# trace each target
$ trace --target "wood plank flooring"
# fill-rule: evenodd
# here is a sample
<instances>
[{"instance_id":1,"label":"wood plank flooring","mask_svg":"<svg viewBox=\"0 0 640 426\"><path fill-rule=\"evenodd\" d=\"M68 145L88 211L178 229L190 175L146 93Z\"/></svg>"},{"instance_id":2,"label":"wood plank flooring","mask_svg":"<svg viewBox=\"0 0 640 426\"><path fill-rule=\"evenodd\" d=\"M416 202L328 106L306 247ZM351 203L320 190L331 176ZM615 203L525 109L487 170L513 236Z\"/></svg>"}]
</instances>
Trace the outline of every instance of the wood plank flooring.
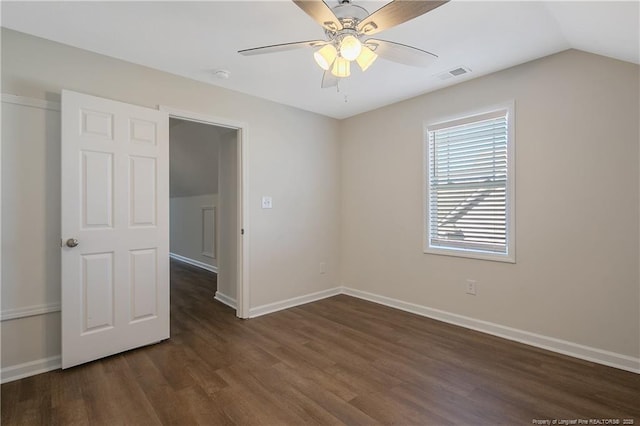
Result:
<instances>
[{"instance_id":1,"label":"wood plank flooring","mask_svg":"<svg viewBox=\"0 0 640 426\"><path fill-rule=\"evenodd\" d=\"M1 425L153 425L157 424L266 425L340 424L357 425L391 424L408 425L435 425L534 424L535 420L584 421L600 425L612 418L620 424L627 418L640 425L640 375L582 361L428 319L350 297L339 296L246 321L237 319L232 310L213 299L216 275L173 261L171 265L171 340L63 371L60 370L1 385Z\"/></svg>"}]
</instances>

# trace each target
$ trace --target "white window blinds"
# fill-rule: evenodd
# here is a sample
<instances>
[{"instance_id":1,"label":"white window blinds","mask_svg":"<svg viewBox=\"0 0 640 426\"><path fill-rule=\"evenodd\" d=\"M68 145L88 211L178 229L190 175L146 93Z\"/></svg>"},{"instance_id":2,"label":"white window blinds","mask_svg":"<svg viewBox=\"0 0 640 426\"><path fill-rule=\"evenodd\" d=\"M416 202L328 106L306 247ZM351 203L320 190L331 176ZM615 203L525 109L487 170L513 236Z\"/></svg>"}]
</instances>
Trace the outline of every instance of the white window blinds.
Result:
<instances>
[{"instance_id":1,"label":"white window blinds","mask_svg":"<svg viewBox=\"0 0 640 426\"><path fill-rule=\"evenodd\" d=\"M508 147L508 109L428 127L428 164L427 235L429 248L438 248L468 250L501 255L508 255L508 203L509 174Z\"/></svg>"}]
</instances>

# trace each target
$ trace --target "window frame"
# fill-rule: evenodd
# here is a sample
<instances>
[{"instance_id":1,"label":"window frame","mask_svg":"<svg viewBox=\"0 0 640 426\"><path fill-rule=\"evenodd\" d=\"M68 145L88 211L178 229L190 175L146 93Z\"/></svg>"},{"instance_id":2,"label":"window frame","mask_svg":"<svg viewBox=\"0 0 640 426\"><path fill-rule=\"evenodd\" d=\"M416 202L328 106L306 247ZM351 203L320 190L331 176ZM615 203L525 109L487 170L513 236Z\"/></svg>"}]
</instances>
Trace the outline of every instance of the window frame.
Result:
<instances>
[{"instance_id":1,"label":"window frame","mask_svg":"<svg viewBox=\"0 0 640 426\"><path fill-rule=\"evenodd\" d=\"M425 122L423 128L423 247L423 253L511 263L516 263L515 248L516 234L515 215L515 101L509 101L479 109L461 113L431 121ZM494 114L503 110L507 117L507 171L506 194L505 198L506 206L505 218L506 222L506 253L493 253L477 249L453 247L432 246L430 241L431 217L430 205L431 171L431 161L429 141L429 132L439 129L482 120L483 116Z\"/></svg>"}]
</instances>

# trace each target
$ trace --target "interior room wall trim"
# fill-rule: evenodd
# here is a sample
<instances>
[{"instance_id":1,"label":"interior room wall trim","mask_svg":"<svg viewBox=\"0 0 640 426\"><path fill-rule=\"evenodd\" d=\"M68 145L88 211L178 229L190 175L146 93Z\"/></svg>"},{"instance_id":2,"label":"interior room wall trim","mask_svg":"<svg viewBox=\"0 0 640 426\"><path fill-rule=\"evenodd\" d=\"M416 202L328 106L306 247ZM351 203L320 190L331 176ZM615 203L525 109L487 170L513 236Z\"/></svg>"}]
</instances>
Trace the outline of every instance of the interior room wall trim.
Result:
<instances>
[{"instance_id":1,"label":"interior room wall trim","mask_svg":"<svg viewBox=\"0 0 640 426\"><path fill-rule=\"evenodd\" d=\"M216 245L217 233L217 210L216 206L202 206L201 209L202 233L201 240L201 255L214 259L217 259L217 249ZM207 238L207 223L210 223L213 228L208 231L214 231L208 234L212 236L212 240L210 243L210 247L207 247L208 243ZM212 217L211 221L207 221L207 215L209 211Z\"/></svg>"},{"instance_id":2,"label":"interior room wall trim","mask_svg":"<svg viewBox=\"0 0 640 426\"><path fill-rule=\"evenodd\" d=\"M1 96L1 101L4 103L8 103L38 108L51 110L56 111L60 111L61 107L59 102L48 101L39 99L20 96L2 93Z\"/></svg>"},{"instance_id":3,"label":"interior room wall trim","mask_svg":"<svg viewBox=\"0 0 640 426\"><path fill-rule=\"evenodd\" d=\"M218 272L218 268L214 266L183 256L174 253L170 253L170 258L175 260L195 266L217 274Z\"/></svg>"},{"instance_id":4,"label":"interior room wall trim","mask_svg":"<svg viewBox=\"0 0 640 426\"><path fill-rule=\"evenodd\" d=\"M503 338L558 353L640 374L640 358L633 357L554 338L468 317L375 294L347 287L342 287L342 294L348 295L426 317Z\"/></svg>"},{"instance_id":5,"label":"interior room wall trim","mask_svg":"<svg viewBox=\"0 0 640 426\"><path fill-rule=\"evenodd\" d=\"M219 291L216 291L214 298L224 304L234 309L237 309L237 304L236 299L233 298L224 294Z\"/></svg>"},{"instance_id":6,"label":"interior room wall trim","mask_svg":"<svg viewBox=\"0 0 640 426\"><path fill-rule=\"evenodd\" d=\"M0 373L0 383L5 383L54 370L61 368L61 355L42 359L3 368Z\"/></svg>"},{"instance_id":7,"label":"interior room wall trim","mask_svg":"<svg viewBox=\"0 0 640 426\"><path fill-rule=\"evenodd\" d=\"M23 307L6 309L2 310L0 320L3 321L13 320L23 318L40 315L57 312L61 312L61 305L58 301L58 303L50 303L46 304L34 305Z\"/></svg>"}]
</instances>

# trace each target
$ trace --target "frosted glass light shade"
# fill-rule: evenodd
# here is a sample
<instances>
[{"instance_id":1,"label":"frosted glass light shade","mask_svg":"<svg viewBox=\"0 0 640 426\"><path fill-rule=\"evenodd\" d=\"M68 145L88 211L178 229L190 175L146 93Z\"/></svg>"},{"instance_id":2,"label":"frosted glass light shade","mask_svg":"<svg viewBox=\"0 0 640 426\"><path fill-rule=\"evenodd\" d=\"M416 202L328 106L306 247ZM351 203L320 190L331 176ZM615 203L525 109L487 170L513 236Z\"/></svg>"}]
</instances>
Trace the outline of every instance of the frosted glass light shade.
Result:
<instances>
[{"instance_id":1,"label":"frosted glass light shade","mask_svg":"<svg viewBox=\"0 0 640 426\"><path fill-rule=\"evenodd\" d=\"M334 62L337 56L337 50L332 44L328 44L323 47L314 53L314 58L316 62L321 68L325 70L329 70L329 69Z\"/></svg>"},{"instance_id":2,"label":"frosted glass light shade","mask_svg":"<svg viewBox=\"0 0 640 426\"><path fill-rule=\"evenodd\" d=\"M350 76L350 61L346 59L341 57L337 57L333 65L331 72L334 76L342 78Z\"/></svg>"},{"instance_id":3,"label":"frosted glass light shade","mask_svg":"<svg viewBox=\"0 0 640 426\"><path fill-rule=\"evenodd\" d=\"M347 36L343 38L340 44L340 55L345 59L349 61L353 61L359 56L361 52L362 46L361 42L355 37L351 35L347 35Z\"/></svg>"},{"instance_id":4,"label":"frosted glass light shade","mask_svg":"<svg viewBox=\"0 0 640 426\"><path fill-rule=\"evenodd\" d=\"M379 56L366 46L362 46L361 54L355 59L363 72L366 71L377 58Z\"/></svg>"}]
</instances>

